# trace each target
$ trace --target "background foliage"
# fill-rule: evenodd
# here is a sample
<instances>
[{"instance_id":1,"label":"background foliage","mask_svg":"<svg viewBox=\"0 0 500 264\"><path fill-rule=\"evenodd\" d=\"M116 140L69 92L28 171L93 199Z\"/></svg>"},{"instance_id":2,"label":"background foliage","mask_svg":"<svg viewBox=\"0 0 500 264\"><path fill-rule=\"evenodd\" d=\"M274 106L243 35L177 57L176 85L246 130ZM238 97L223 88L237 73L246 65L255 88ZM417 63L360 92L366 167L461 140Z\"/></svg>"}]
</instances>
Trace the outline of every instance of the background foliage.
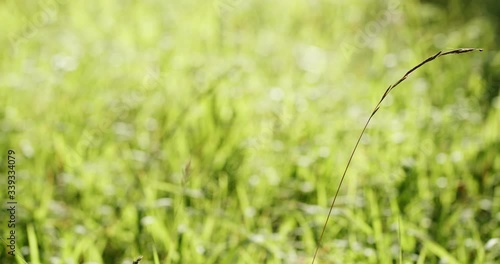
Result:
<instances>
[{"instance_id":1,"label":"background foliage","mask_svg":"<svg viewBox=\"0 0 500 264\"><path fill-rule=\"evenodd\" d=\"M30 263L130 263L137 255L144 255L143 263L309 263L340 175L365 120L387 86L424 59L440 50L462 47L483 47L485 52L444 57L420 69L392 93L371 124L349 172L320 250L318 263L392 263L402 254L404 263L497 263L500 259L500 105L499 4L495 1L378 1L342 0L252 1L232 0L210 1L110 1L94 2L61 0L32 2L1 0L0 119L1 173L5 176L7 149L17 152L17 253ZM7 237L5 209L0 213L3 239ZM0 252L1 263L14 262L5 249ZM1 201L6 201L6 188L0 194Z\"/></svg>"}]
</instances>

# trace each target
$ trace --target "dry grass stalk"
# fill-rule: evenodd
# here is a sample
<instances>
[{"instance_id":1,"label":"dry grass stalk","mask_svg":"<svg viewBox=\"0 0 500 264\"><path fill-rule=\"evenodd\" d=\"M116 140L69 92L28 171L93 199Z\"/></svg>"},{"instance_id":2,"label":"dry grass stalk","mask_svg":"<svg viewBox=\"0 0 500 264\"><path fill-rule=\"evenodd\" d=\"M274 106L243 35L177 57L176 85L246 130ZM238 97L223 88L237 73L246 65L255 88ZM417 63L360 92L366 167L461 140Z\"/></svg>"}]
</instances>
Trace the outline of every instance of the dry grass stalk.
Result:
<instances>
[{"instance_id":1,"label":"dry grass stalk","mask_svg":"<svg viewBox=\"0 0 500 264\"><path fill-rule=\"evenodd\" d=\"M364 134L372 118L380 108L381 104L387 96L392 90L406 79L411 73L427 63L434 60L439 57L451 54L457 54L466 53L474 51L482 51L482 49L474 48L460 48L444 52L441 51L423 61L408 71L403 77L393 84L388 87L370 115L352 151L348 161L333 199L319 239L317 245L312 261L312 264L314 264L318 252L321 245L322 239L332 212L335 202L343 182L348 169L362 137Z\"/></svg>"}]
</instances>

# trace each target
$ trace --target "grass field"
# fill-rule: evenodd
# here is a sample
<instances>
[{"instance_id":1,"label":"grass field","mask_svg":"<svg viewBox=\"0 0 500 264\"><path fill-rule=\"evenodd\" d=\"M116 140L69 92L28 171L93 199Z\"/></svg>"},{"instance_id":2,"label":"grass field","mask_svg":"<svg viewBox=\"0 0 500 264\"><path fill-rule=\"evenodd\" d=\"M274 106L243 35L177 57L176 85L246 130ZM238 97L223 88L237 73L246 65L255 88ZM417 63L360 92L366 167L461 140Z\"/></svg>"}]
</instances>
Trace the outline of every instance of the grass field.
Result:
<instances>
[{"instance_id":1,"label":"grass field","mask_svg":"<svg viewBox=\"0 0 500 264\"><path fill-rule=\"evenodd\" d=\"M15 186L15 228L9 228L10 210L0 212L1 263L129 263L142 254L142 263L310 263L332 199L349 156L365 121L385 90L411 68L437 51L465 47L484 47L484 52L441 57L415 72L388 97L370 125L351 166L330 219L316 263L500 263L500 56L498 49L500 26L488 12L499 6L492 1L467 7L459 1L384 1L338 0L254 1L232 0L208 1L112 1L94 2L58 0L36 2L7 0L0 2L0 49L0 164L2 206L8 207L8 186ZM15 151L15 183L8 183L8 150ZM15 257L11 257L8 237L15 230Z\"/></svg>"}]
</instances>

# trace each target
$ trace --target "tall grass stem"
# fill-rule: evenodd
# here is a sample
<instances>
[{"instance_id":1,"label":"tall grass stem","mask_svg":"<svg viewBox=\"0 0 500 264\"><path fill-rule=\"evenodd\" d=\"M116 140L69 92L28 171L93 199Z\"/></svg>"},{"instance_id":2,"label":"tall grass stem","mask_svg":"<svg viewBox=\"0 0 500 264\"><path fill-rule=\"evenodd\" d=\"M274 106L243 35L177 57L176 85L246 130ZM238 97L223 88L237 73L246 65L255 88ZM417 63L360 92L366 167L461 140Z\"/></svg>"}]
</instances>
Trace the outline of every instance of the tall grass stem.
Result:
<instances>
[{"instance_id":1,"label":"tall grass stem","mask_svg":"<svg viewBox=\"0 0 500 264\"><path fill-rule=\"evenodd\" d=\"M311 263L314 264L327 226L329 220L336 201L338 195L345 177L354 155L363 136L370 122L379 109L382 103L389 93L396 87L405 80L413 72L425 64L434 60L439 57L451 54L459 54L466 53L474 51L483 51L479 48L460 48L444 52L441 51L423 61L408 71L406 73L403 77L393 84L388 87L375 107L371 113L362 130L348 160L347 164L342 175L341 179L336 191L328 213L327 217L325 221L321 232L320 237L317 243L316 249Z\"/></svg>"}]
</instances>

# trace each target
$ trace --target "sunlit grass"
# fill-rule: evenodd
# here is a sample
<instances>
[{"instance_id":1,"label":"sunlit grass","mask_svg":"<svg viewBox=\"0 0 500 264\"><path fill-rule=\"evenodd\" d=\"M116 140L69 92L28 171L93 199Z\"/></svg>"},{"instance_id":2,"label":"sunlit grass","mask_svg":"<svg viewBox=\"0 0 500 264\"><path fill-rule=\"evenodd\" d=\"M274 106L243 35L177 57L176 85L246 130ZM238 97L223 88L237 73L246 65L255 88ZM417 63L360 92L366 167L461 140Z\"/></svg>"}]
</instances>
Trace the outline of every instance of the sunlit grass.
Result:
<instances>
[{"instance_id":1,"label":"sunlit grass","mask_svg":"<svg viewBox=\"0 0 500 264\"><path fill-rule=\"evenodd\" d=\"M9 36L18 36L45 6L27 8L17 1L6 1L0 11L10 29L2 28L0 77L1 157L10 149L18 151L17 183L18 195L17 250L29 263L130 263L142 254L142 263L309 263L348 155L372 108L387 84L403 75L405 70L437 50L474 46L486 48L484 53L461 57L447 57L415 74L382 105L384 111L371 124L356 156L332 216L335 222L327 227L318 263L385 263L398 260L401 251L405 263L436 263L447 258L449 263L494 263L500 256L494 238L500 237L499 212L499 100L495 100L485 115L481 97L490 84L483 74L486 69L498 67L493 26L483 17L466 24L451 24L445 10L412 1L390 6L382 2L342 1L236 1L223 5L200 1L127 3L110 1L104 3L64 2L53 7L54 19L37 25L31 35L9 43ZM358 42L358 34L369 34L365 42ZM387 22L383 16L389 9L393 15ZM370 29L369 24L378 23L383 27ZM1 250L0 259L7 259L6 250ZM402 234L398 241L398 218Z\"/></svg>"}]
</instances>

